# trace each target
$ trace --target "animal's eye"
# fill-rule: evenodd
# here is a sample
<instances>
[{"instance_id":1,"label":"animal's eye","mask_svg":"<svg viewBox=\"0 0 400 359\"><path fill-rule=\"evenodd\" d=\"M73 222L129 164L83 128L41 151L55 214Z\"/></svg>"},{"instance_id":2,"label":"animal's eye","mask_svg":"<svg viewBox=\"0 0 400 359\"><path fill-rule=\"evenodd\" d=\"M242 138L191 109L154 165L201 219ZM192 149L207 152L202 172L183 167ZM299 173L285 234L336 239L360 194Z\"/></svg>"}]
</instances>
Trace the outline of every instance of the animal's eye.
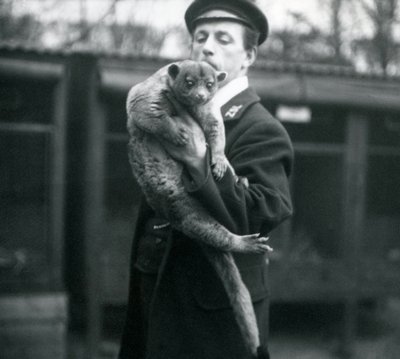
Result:
<instances>
[{"instance_id":1,"label":"animal's eye","mask_svg":"<svg viewBox=\"0 0 400 359\"><path fill-rule=\"evenodd\" d=\"M214 85L214 83L212 82L207 82L206 86L208 89L212 89Z\"/></svg>"},{"instance_id":2,"label":"animal's eye","mask_svg":"<svg viewBox=\"0 0 400 359\"><path fill-rule=\"evenodd\" d=\"M190 80L186 80L186 85L189 87L193 87L194 85L194 81Z\"/></svg>"}]
</instances>

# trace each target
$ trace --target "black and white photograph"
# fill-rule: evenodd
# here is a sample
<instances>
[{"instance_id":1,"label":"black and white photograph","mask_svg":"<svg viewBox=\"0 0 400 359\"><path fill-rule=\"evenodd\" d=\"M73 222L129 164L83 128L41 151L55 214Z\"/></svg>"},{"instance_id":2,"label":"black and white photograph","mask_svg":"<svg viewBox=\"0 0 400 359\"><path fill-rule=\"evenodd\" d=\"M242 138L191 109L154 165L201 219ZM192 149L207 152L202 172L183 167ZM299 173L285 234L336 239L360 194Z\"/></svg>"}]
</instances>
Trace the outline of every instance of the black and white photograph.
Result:
<instances>
[{"instance_id":1,"label":"black and white photograph","mask_svg":"<svg viewBox=\"0 0 400 359\"><path fill-rule=\"evenodd\" d=\"M0 359L396 359L400 357L400 0L0 0Z\"/></svg>"}]
</instances>

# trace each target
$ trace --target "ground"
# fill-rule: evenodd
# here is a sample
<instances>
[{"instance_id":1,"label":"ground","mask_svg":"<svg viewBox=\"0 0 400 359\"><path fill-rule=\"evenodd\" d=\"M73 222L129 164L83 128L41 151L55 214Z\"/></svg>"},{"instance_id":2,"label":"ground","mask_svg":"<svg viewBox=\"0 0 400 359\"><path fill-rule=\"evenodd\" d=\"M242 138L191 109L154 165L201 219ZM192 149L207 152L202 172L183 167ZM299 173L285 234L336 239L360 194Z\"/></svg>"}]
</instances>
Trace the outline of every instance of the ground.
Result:
<instances>
[{"instance_id":1,"label":"ground","mask_svg":"<svg viewBox=\"0 0 400 359\"><path fill-rule=\"evenodd\" d=\"M341 325L340 314L340 307L321 304L307 304L294 305L282 304L272 306L270 345L271 359L333 359L344 358L339 355L341 344L339 333ZM359 306L358 328L356 337L352 347L353 354L352 359L398 359L400 350L400 298L391 298L381 303L369 303ZM118 351L118 338L108 338L102 342L98 357L93 359L115 359ZM78 335L72 334L70 340L68 359L79 359L84 358L84 347L82 337Z\"/></svg>"}]
</instances>

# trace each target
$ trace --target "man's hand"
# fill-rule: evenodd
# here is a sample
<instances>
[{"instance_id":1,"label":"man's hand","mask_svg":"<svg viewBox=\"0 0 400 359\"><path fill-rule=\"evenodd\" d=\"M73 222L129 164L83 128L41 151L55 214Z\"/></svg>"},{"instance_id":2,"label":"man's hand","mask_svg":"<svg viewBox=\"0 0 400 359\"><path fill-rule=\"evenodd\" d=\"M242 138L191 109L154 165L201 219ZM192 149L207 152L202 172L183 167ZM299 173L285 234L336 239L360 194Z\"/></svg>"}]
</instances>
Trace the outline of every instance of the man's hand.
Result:
<instances>
[{"instance_id":1,"label":"man's hand","mask_svg":"<svg viewBox=\"0 0 400 359\"><path fill-rule=\"evenodd\" d=\"M207 161L206 163L207 146L204 134L202 129L195 119L194 119L171 94L166 93L167 98L173 105L178 115L173 117L175 121L179 122L185 126L187 130L187 142L184 146L175 145L165 140L161 140L162 143L167 152L176 160L184 164L195 182L201 183L207 174Z\"/></svg>"}]
</instances>

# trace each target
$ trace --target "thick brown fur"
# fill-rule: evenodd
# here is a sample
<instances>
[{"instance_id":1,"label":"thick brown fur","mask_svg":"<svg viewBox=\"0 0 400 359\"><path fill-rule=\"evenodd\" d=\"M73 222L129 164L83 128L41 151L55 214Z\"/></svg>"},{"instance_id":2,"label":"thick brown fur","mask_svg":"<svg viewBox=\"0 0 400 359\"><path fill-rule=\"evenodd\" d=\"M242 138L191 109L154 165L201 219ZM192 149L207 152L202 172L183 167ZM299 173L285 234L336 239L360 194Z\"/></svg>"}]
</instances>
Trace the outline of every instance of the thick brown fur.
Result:
<instances>
[{"instance_id":1,"label":"thick brown fur","mask_svg":"<svg viewBox=\"0 0 400 359\"><path fill-rule=\"evenodd\" d=\"M171 95L183 105L201 125L211 149L214 176L218 179L222 177L229 164L224 155L225 138L222 120L212 115L210 101L217 89L218 81L225 79L225 74L219 73L206 63L187 60L164 67L143 82L133 87L127 97L128 130L130 135L129 146L129 159L134 175L142 189L150 206L160 215L167 219L174 228L202 244L202 248L221 279L231 303L242 335L251 355L257 358L257 349L260 344L257 323L249 292L242 281L240 274L230 251L249 253L262 253L266 251L265 238L260 238L258 234L240 236L232 233L210 216L200 204L186 192L182 180L183 165L171 158L158 139L168 140L177 145L181 145L183 150L188 138L185 126L176 122L172 117L175 110L168 99Z\"/></svg>"}]
</instances>

